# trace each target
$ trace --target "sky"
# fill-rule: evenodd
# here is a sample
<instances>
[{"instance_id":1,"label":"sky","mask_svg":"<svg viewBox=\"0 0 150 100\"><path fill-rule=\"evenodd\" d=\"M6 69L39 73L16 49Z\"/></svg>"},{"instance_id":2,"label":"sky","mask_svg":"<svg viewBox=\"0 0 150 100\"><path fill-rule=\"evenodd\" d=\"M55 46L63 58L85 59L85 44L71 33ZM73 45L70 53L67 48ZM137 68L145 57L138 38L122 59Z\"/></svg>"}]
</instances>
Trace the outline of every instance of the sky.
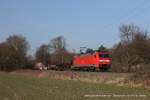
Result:
<instances>
[{"instance_id":1,"label":"sky","mask_svg":"<svg viewBox=\"0 0 150 100\"><path fill-rule=\"evenodd\" d=\"M67 43L68 49L73 50L79 51L80 47L87 47L95 49L102 45L103 45L109 48L115 44L120 41L119 32L119 27L123 24L134 24L144 29L149 30L150 28L150 0L0 0L0 42L3 42L10 35L16 34L20 34L26 37L30 44L31 49L29 51L33 53L41 44L45 44L49 43L51 39L60 35L65 37Z\"/></svg>"}]
</instances>

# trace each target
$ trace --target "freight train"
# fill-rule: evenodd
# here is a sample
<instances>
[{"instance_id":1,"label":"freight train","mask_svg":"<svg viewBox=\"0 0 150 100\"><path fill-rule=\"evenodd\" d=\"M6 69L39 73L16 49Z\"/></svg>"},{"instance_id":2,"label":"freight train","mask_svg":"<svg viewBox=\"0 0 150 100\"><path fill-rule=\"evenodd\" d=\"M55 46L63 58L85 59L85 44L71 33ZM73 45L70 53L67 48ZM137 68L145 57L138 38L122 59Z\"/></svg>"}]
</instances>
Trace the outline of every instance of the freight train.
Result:
<instances>
[{"instance_id":1,"label":"freight train","mask_svg":"<svg viewBox=\"0 0 150 100\"><path fill-rule=\"evenodd\" d=\"M98 50L95 51L91 53L76 55L74 56L73 61L71 68L72 69L78 69L90 71L106 71L110 69L111 65L110 63L111 63L110 61L109 52L102 52Z\"/></svg>"},{"instance_id":2,"label":"freight train","mask_svg":"<svg viewBox=\"0 0 150 100\"><path fill-rule=\"evenodd\" d=\"M39 67L38 65L38 70L39 68L43 70L44 69L62 70L79 70L94 71L108 71L111 67L111 61L109 56L109 52L104 51L106 52L104 52L99 50L96 50L89 53L77 54L75 54L72 58L72 62L70 59L65 61L66 60L64 59L68 57L60 57L62 59L57 59L57 63L56 61L54 62L51 58L51 64L47 66L45 66L41 64L42 66Z\"/></svg>"}]
</instances>

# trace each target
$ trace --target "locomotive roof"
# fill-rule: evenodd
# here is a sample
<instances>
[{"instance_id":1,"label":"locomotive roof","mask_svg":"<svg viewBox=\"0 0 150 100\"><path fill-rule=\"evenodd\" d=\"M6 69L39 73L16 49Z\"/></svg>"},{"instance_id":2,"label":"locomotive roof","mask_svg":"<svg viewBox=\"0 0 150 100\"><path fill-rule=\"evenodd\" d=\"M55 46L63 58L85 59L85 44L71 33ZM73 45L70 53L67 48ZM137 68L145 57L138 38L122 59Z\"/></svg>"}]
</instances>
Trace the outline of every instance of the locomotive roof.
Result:
<instances>
[{"instance_id":1,"label":"locomotive roof","mask_svg":"<svg viewBox=\"0 0 150 100\"><path fill-rule=\"evenodd\" d=\"M82 56L87 55L91 55L97 52L102 53L103 54L108 53L110 52L106 51L94 50L94 51L90 53L85 53L79 54L76 56L81 56L84 55Z\"/></svg>"}]
</instances>

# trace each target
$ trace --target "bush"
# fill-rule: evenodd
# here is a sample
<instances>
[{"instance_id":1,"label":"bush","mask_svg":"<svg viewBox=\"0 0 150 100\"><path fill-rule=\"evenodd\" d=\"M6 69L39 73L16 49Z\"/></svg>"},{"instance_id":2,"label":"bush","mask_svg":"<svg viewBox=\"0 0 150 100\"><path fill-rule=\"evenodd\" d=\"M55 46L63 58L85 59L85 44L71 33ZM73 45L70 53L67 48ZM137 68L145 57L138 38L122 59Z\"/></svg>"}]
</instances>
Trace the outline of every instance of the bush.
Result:
<instances>
[{"instance_id":1,"label":"bush","mask_svg":"<svg viewBox=\"0 0 150 100\"><path fill-rule=\"evenodd\" d=\"M139 79L145 79L143 80L147 79L150 79L150 64L142 64L135 74L134 77L134 78Z\"/></svg>"},{"instance_id":2,"label":"bush","mask_svg":"<svg viewBox=\"0 0 150 100\"><path fill-rule=\"evenodd\" d=\"M142 64L149 64L150 62L150 52L149 54L150 48L150 40L148 36L147 37L147 32L143 31L138 27L133 25L123 25L120 29L121 36L121 40L118 44L114 46L111 53L112 61L112 69L113 71L126 72L137 72L138 70L138 66L140 66L144 68L142 69L148 69L146 68L145 67L146 66Z\"/></svg>"}]
</instances>

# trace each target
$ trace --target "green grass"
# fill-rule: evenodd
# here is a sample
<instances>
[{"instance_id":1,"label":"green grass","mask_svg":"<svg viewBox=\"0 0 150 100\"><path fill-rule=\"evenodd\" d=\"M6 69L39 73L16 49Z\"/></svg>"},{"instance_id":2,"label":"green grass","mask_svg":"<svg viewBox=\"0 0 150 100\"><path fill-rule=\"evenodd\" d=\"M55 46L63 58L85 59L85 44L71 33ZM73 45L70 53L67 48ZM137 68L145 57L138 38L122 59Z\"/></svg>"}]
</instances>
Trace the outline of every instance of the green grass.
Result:
<instances>
[{"instance_id":1,"label":"green grass","mask_svg":"<svg viewBox=\"0 0 150 100\"><path fill-rule=\"evenodd\" d=\"M30 76L16 75L5 73L0 73L0 100L150 100L150 90L142 88L137 88L121 87L113 85L98 84L82 82L78 81L60 80L51 79L47 77L43 78L39 78ZM143 94L148 96L146 97L86 97L83 95L100 95L102 94L112 94L125 95L129 95L133 94L138 95Z\"/></svg>"}]
</instances>

